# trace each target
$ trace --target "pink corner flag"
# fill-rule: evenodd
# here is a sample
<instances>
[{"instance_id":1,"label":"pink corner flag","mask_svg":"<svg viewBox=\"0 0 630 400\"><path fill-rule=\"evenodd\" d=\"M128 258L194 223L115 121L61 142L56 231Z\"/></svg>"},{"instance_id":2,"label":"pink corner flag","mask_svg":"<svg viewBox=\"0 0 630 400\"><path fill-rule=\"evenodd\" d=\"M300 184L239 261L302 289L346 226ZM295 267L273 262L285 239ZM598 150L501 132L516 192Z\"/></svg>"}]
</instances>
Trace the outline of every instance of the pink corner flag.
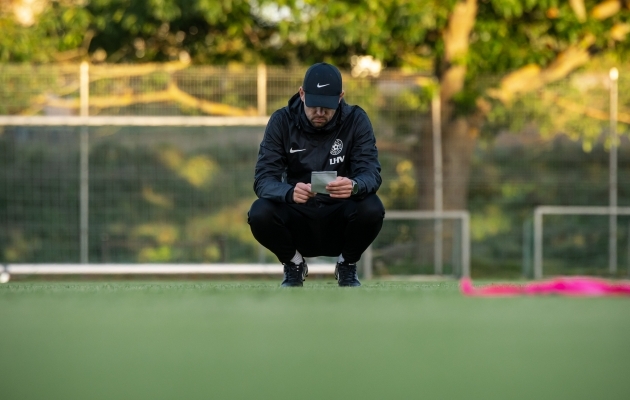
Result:
<instances>
[{"instance_id":1,"label":"pink corner flag","mask_svg":"<svg viewBox=\"0 0 630 400\"><path fill-rule=\"evenodd\" d=\"M588 277L559 277L551 280L528 283L520 285L518 284L492 284L480 287L474 287L470 278L462 278L460 282L460 289L463 294L468 296L483 297L520 296L521 295L552 295L575 296L630 296L630 282L612 282L601 279Z\"/></svg>"}]
</instances>

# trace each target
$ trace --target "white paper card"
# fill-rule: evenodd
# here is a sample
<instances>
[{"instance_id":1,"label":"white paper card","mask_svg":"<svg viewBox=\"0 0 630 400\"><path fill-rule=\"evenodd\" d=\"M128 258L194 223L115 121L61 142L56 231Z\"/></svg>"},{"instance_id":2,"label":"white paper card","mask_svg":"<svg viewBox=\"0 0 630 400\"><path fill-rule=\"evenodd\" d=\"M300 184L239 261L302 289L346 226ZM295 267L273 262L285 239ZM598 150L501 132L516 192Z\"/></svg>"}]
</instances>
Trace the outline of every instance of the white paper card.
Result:
<instances>
[{"instance_id":1,"label":"white paper card","mask_svg":"<svg viewBox=\"0 0 630 400\"><path fill-rule=\"evenodd\" d=\"M337 171L313 171L311 175L311 191L317 193L328 194L325 188L328 183L336 180L337 175Z\"/></svg>"}]
</instances>

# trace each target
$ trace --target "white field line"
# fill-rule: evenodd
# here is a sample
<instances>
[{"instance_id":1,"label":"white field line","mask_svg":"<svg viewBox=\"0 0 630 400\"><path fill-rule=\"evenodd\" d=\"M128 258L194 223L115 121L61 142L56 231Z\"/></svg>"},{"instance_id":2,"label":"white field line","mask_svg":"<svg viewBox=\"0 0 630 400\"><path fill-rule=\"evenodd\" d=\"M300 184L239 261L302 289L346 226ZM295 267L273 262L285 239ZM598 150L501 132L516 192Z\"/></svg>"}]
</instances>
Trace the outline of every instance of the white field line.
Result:
<instances>
[{"instance_id":1,"label":"white field line","mask_svg":"<svg viewBox=\"0 0 630 400\"><path fill-rule=\"evenodd\" d=\"M58 275L75 274L79 275L90 274L140 274L206 274L213 275L223 274L227 275L268 274L283 274L283 268L281 264L7 264L4 269L10 274ZM312 264L307 266L310 274L334 274L335 264Z\"/></svg>"}]
</instances>

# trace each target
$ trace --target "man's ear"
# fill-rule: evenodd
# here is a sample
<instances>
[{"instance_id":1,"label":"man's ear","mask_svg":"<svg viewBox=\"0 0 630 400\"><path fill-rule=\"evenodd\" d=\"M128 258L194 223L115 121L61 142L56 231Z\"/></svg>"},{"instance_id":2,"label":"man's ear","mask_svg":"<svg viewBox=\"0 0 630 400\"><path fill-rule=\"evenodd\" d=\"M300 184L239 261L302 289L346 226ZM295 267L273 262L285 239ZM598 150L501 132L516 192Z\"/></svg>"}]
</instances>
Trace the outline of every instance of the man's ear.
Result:
<instances>
[{"instance_id":1,"label":"man's ear","mask_svg":"<svg viewBox=\"0 0 630 400\"><path fill-rule=\"evenodd\" d=\"M302 87L299 88L299 93L300 97L303 102L305 101L305 93Z\"/></svg>"},{"instance_id":2,"label":"man's ear","mask_svg":"<svg viewBox=\"0 0 630 400\"><path fill-rule=\"evenodd\" d=\"M339 101L340 103L345 94L345 90L344 92L343 89L339 97Z\"/></svg>"}]
</instances>

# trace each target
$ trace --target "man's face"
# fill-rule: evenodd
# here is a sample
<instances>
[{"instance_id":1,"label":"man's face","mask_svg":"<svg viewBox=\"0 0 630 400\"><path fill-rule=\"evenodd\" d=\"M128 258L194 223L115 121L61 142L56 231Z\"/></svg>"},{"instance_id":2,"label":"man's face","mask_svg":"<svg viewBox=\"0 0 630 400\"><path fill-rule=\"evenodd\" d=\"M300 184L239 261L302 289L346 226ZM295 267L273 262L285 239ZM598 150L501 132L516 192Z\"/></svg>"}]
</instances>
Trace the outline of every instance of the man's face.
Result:
<instances>
[{"instance_id":1,"label":"man's face","mask_svg":"<svg viewBox=\"0 0 630 400\"><path fill-rule=\"evenodd\" d=\"M313 126L318 128L322 127L328 123L335 115L336 109L333 109L321 107L309 107L304 103L304 110L307 118ZM305 100L305 93L301 86L299 90L301 100L304 102ZM343 97L344 93L343 91L339 97L339 101Z\"/></svg>"}]
</instances>

